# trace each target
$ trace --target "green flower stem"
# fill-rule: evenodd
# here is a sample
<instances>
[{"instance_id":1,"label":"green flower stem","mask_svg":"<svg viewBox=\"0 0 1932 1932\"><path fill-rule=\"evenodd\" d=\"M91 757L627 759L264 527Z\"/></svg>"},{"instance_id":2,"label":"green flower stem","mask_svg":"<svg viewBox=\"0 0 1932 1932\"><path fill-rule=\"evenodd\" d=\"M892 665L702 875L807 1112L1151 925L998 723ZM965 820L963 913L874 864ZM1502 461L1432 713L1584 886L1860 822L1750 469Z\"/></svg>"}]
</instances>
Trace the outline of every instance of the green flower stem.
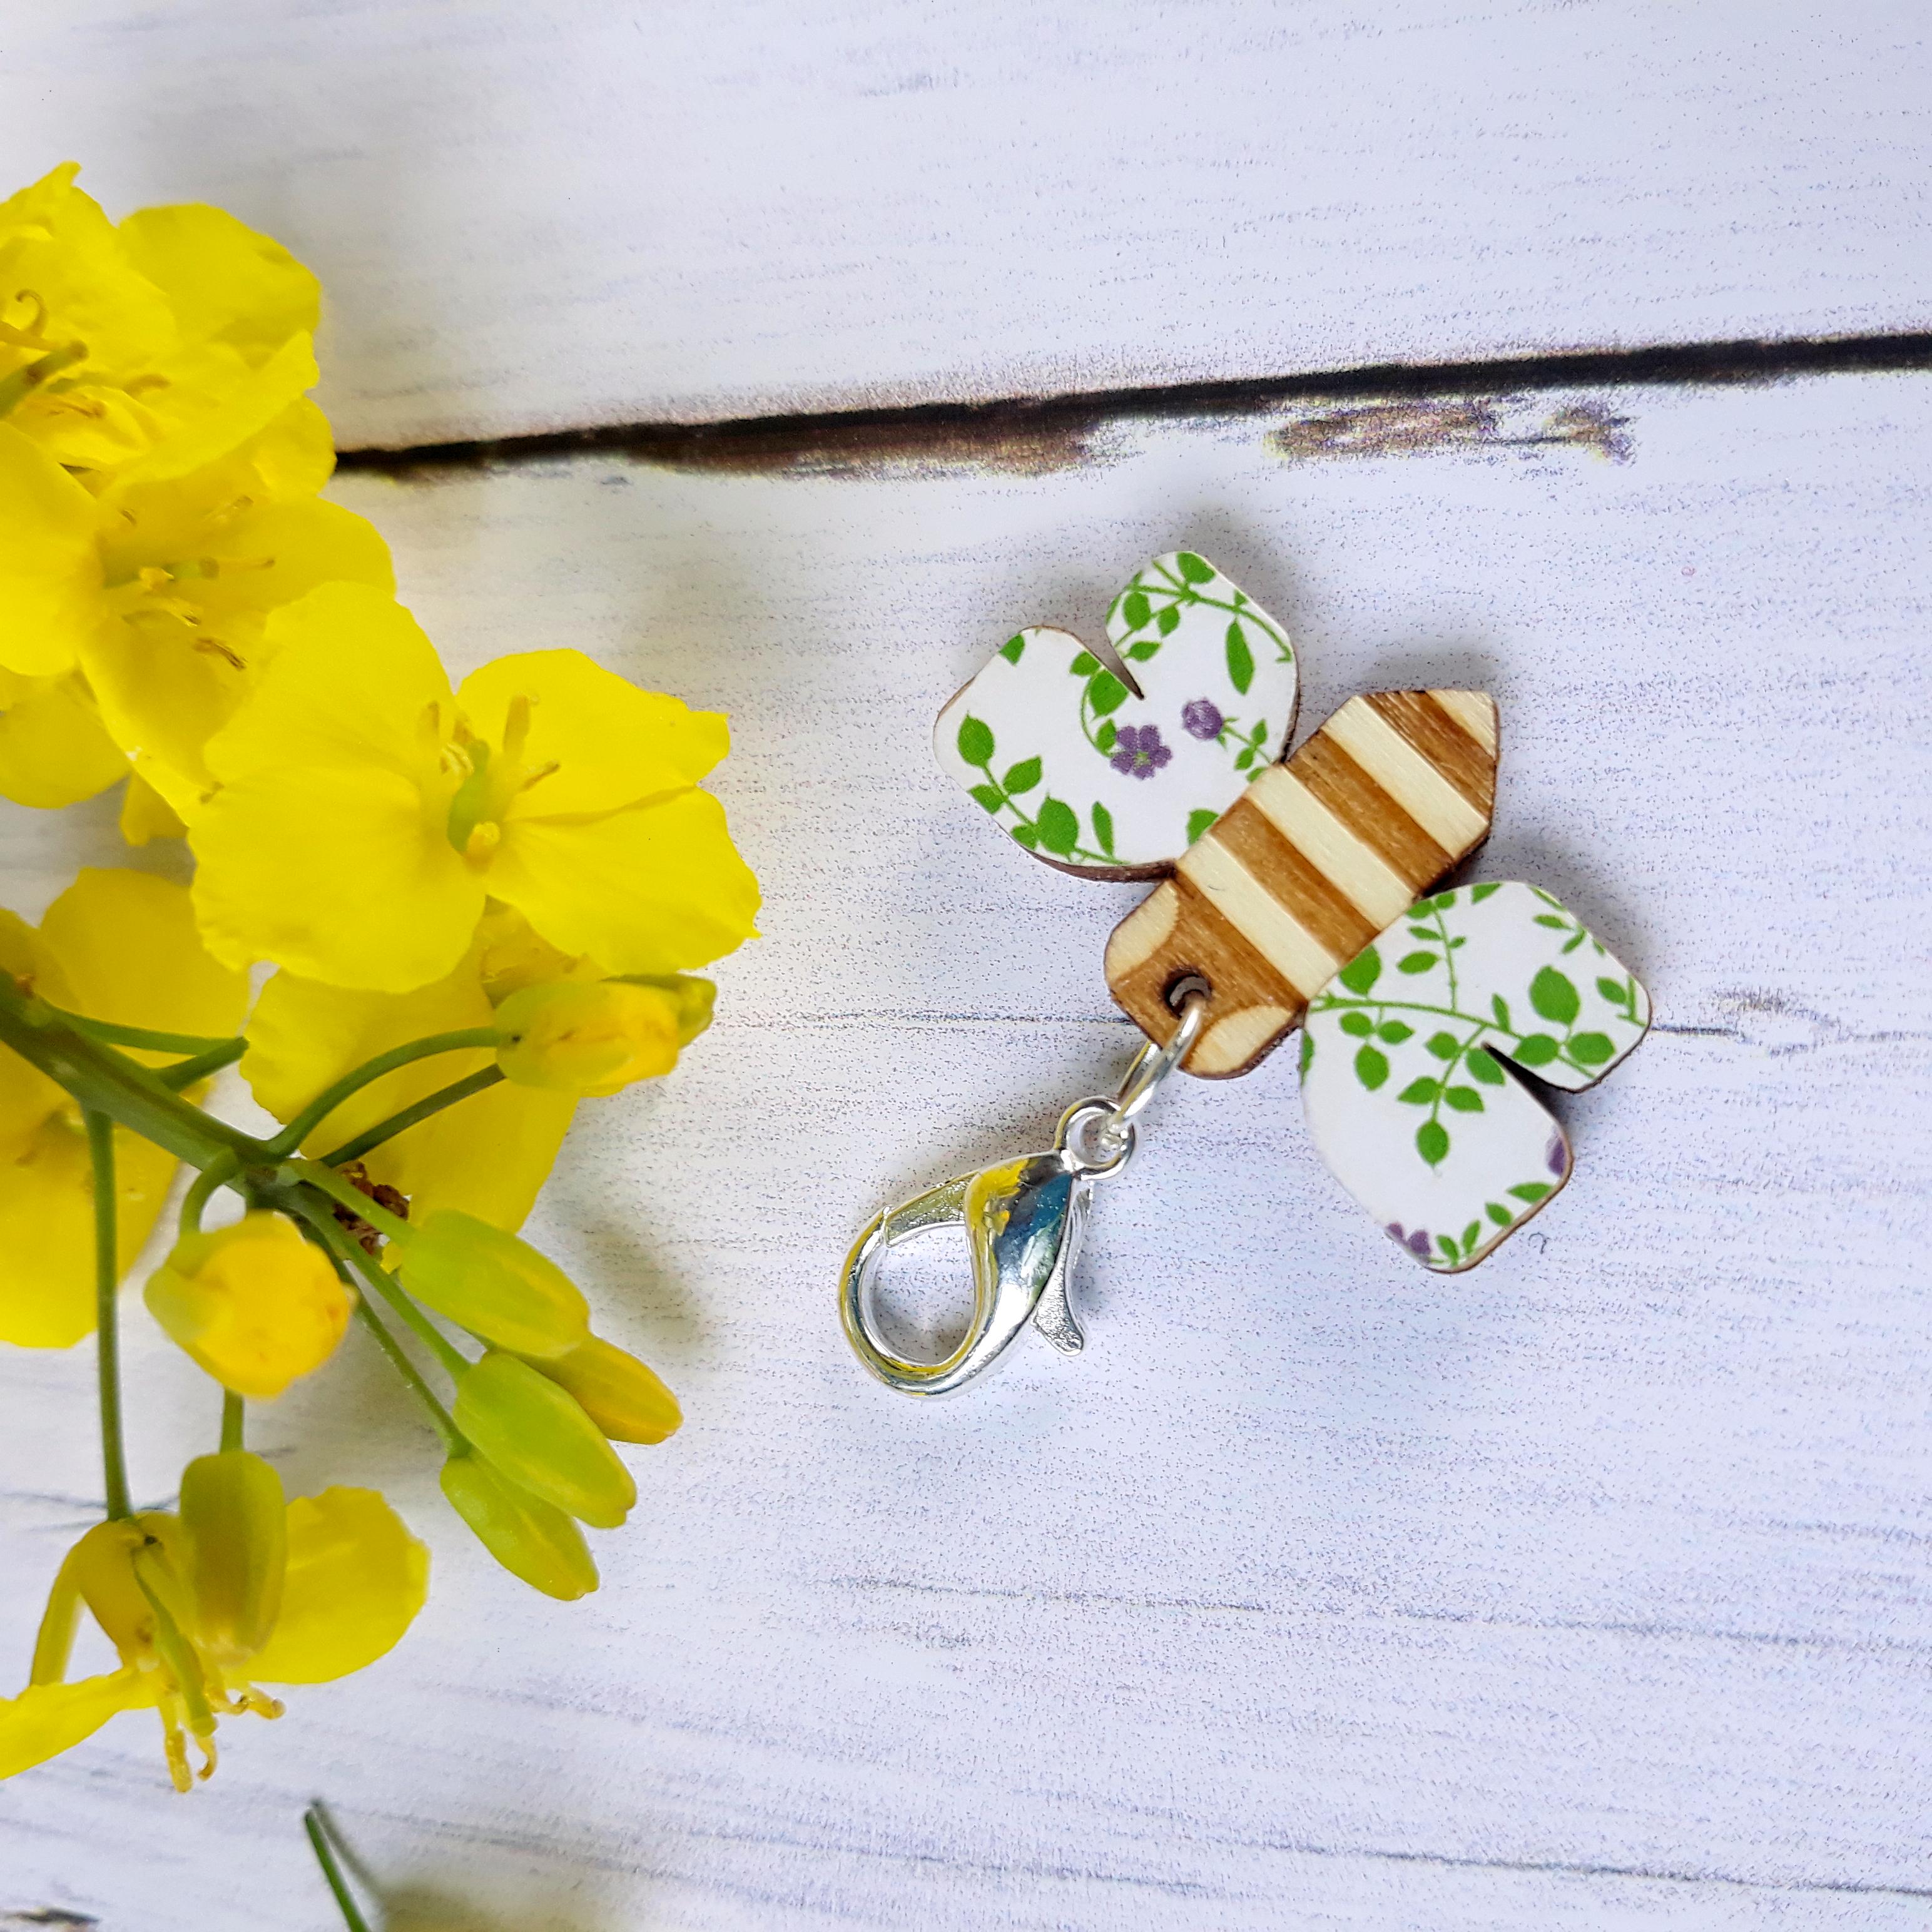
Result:
<instances>
[{"instance_id":1,"label":"green flower stem","mask_svg":"<svg viewBox=\"0 0 1932 1932\"><path fill-rule=\"evenodd\" d=\"M96 1271L98 1387L106 1510L110 1519L126 1519L131 1515L123 1436L118 1363L117 1287L118 1278L116 1186L112 1122L106 1114L88 1108L84 1116L92 1166Z\"/></svg>"},{"instance_id":2,"label":"green flower stem","mask_svg":"<svg viewBox=\"0 0 1932 1932\"><path fill-rule=\"evenodd\" d=\"M214 1048L230 1047L244 1052L247 1042L240 1038L200 1036L147 1029L99 1020L50 1005L49 1010L92 1038L111 1045L157 1052L198 1054Z\"/></svg>"},{"instance_id":3,"label":"green flower stem","mask_svg":"<svg viewBox=\"0 0 1932 1932\"><path fill-rule=\"evenodd\" d=\"M220 1447L224 1452L242 1450L244 1446L244 1398L231 1390L224 1390L223 1405Z\"/></svg>"},{"instance_id":4,"label":"green flower stem","mask_svg":"<svg viewBox=\"0 0 1932 1932\"><path fill-rule=\"evenodd\" d=\"M215 1190L225 1185L240 1188L238 1174L232 1159L221 1156L204 1169L188 1190L178 1214L178 1235L182 1238L200 1232L203 1211Z\"/></svg>"},{"instance_id":5,"label":"green flower stem","mask_svg":"<svg viewBox=\"0 0 1932 1932\"><path fill-rule=\"evenodd\" d=\"M501 1042L494 1028L473 1028L425 1036L378 1054L342 1076L301 1111L269 1144L278 1156L285 1156L298 1148L308 1134L346 1100L369 1083L416 1060L446 1052L476 1048L496 1048Z\"/></svg>"},{"instance_id":6,"label":"green flower stem","mask_svg":"<svg viewBox=\"0 0 1932 1932\"><path fill-rule=\"evenodd\" d=\"M286 1162L278 1172L278 1179L284 1182L307 1182L332 1201L347 1208L388 1239L406 1240L414 1231L404 1220L389 1212L325 1164L314 1160L300 1160ZM299 1210L309 1204L298 1190L292 1195L293 1204Z\"/></svg>"},{"instance_id":7,"label":"green flower stem","mask_svg":"<svg viewBox=\"0 0 1932 1932\"><path fill-rule=\"evenodd\" d=\"M0 1041L70 1092L84 1108L98 1112L198 1168L205 1168L219 1156L236 1155L244 1164L265 1164L275 1157L260 1141L206 1113L171 1090L149 1070L88 1036L44 1001L22 993L4 974L0 974Z\"/></svg>"},{"instance_id":8,"label":"green flower stem","mask_svg":"<svg viewBox=\"0 0 1932 1932\"><path fill-rule=\"evenodd\" d=\"M1064 854L1053 851L1042 842L1030 848L1053 859L1112 866L1120 862L1107 854L1091 850L1077 844ZM1006 793L994 774L990 762L978 764L972 767L985 772L990 788L1000 794L1004 802L1012 809L1021 824L1037 834L1037 822L1028 816L1014 796Z\"/></svg>"},{"instance_id":9,"label":"green flower stem","mask_svg":"<svg viewBox=\"0 0 1932 1932\"><path fill-rule=\"evenodd\" d=\"M367 1297L358 1294L355 1298L355 1316L365 1325L400 1378L422 1402L448 1454L466 1454L470 1445L456 1426L452 1416L379 1316ZM316 1223L311 1222L312 1238L328 1252L340 1278L352 1288L347 1270Z\"/></svg>"},{"instance_id":10,"label":"green flower stem","mask_svg":"<svg viewBox=\"0 0 1932 1932\"><path fill-rule=\"evenodd\" d=\"M449 1106L502 1082L505 1077L498 1065L492 1064L432 1093L418 1102L386 1118L320 1158L325 1165L333 1167L358 1159L361 1156Z\"/></svg>"},{"instance_id":11,"label":"green flower stem","mask_svg":"<svg viewBox=\"0 0 1932 1932\"><path fill-rule=\"evenodd\" d=\"M304 1208L305 1216L322 1237L339 1266L346 1264L370 1286L432 1353L452 1380L459 1381L472 1364L453 1346L376 1260L366 1252L334 1218L316 1210Z\"/></svg>"},{"instance_id":12,"label":"green flower stem","mask_svg":"<svg viewBox=\"0 0 1932 1932\"><path fill-rule=\"evenodd\" d=\"M240 1038L218 1045L200 1054L154 1071L158 1082L172 1090L180 1090L240 1060L248 1049L249 1042Z\"/></svg>"},{"instance_id":13,"label":"green flower stem","mask_svg":"<svg viewBox=\"0 0 1932 1932\"><path fill-rule=\"evenodd\" d=\"M304 1814L304 1826L316 1858L349 1932L370 1932L370 1928L356 1905L327 1835L319 1806L311 1804Z\"/></svg>"}]
</instances>

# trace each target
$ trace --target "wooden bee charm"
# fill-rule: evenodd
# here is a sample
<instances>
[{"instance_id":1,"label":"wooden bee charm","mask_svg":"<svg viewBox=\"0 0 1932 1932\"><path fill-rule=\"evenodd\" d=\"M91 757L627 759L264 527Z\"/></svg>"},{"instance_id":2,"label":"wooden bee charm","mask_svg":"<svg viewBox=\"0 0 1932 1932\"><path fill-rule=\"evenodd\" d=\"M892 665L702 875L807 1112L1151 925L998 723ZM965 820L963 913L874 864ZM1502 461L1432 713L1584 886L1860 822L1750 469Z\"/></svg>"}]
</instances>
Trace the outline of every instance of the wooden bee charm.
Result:
<instances>
[{"instance_id":1,"label":"wooden bee charm","mask_svg":"<svg viewBox=\"0 0 1932 1932\"><path fill-rule=\"evenodd\" d=\"M1210 1078L1246 1074L1300 1024L1300 1078L1310 1134L1327 1166L1406 1253L1438 1272L1473 1266L1538 1210L1569 1178L1571 1154L1559 1124L1504 1063L1568 1090L1593 1084L1637 1045L1651 1018L1645 989L1551 894L1516 881L1433 889L1489 835L1499 742L1496 704L1486 694L1450 689L1374 692L1351 699L1285 760L1296 709L1298 666L1286 632L1207 560L1184 550L1152 560L1109 607L1106 652L1053 629L1023 629L942 710L935 734L939 761L1018 843L1048 862L1094 878L1159 877L1162 883L1114 928L1105 955L1108 986L1150 1042L1115 1097L1070 1108L1054 1152L994 1171L1033 1176L1018 1192L963 1177L874 1220L848 1260L843 1296L848 1334L866 1366L892 1386L940 1394L988 1366L1029 1318L1063 1350L1081 1346L1069 1287L1088 1186L1118 1171L1133 1149L1134 1118L1172 1067ZM976 1319L959 1351L940 1364L908 1364L883 1349L868 1313L872 1274L893 1240L964 1219L975 1253Z\"/></svg>"}]
</instances>

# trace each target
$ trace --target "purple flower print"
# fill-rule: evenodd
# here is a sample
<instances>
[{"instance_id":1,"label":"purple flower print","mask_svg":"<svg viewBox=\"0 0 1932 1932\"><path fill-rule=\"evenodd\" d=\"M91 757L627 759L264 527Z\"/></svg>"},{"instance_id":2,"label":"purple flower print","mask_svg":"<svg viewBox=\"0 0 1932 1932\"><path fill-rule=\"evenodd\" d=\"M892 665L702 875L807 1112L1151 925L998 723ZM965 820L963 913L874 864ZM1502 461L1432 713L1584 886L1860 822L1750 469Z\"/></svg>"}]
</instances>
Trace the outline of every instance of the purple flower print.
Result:
<instances>
[{"instance_id":1,"label":"purple flower print","mask_svg":"<svg viewBox=\"0 0 1932 1932\"><path fill-rule=\"evenodd\" d=\"M1548 1169L1553 1175L1561 1178L1565 1175L1568 1168L1568 1150L1562 1136L1552 1136L1548 1146L1546 1156Z\"/></svg>"},{"instance_id":2,"label":"purple flower print","mask_svg":"<svg viewBox=\"0 0 1932 1932\"><path fill-rule=\"evenodd\" d=\"M1387 1225L1385 1232L1390 1238L1418 1258L1428 1260L1432 1254L1431 1239L1426 1231L1418 1229L1406 1235L1400 1222L1392 1222Z\"/></svg>"},{"instance_id":3,"label":"purple flower print","mask_svg":"<svg viewBox=\"0 0 1932 1932\"><path fill-rule=\"evenodd\" d=\"M1203 697L1189 702L1184 707L1181 716L1184 728L1190 735L1202 741L1212 741L1218 736L1226 722L1223 712L1209 699Z\"/></svg>"},{"instance_id":4,"label":"purple flower print","mask_svg":"<svg viewBox=\"0 0 1932 1932\"><path fill-rule=\"evenodd\" d=\"M1152 724L1141 727L1126 726L1118 730L1109 763L1118 772L1148 779L1172 760L1173 752L1162 742L1158 728Z\"/></svg>"}]
</instances>

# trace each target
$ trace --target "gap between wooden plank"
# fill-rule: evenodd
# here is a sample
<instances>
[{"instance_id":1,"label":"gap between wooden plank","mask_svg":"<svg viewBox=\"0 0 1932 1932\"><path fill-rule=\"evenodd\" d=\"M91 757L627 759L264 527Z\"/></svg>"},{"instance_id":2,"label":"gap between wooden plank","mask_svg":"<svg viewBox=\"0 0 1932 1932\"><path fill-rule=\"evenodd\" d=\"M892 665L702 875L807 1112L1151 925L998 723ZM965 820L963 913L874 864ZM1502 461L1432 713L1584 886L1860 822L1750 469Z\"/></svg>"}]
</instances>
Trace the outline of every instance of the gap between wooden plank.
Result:
<instances>
[{"instance_id":1,"label":"gap between wooden plank","mask_svg":"<svg viewBox=\"0 0 1932 1932\"><path fill-rule=\"evenodd\" d=\"M1087 438L1104 424L1127 421L1263 413L1298 401L1426 400L1594 387L1762 384L1804 376L1932 370L1932 331L1871 335L1676 344L1432 364L1390 363L1288 376L1138 387L976 404L944 404L740 418L700 424L639 422L396 448L366 447L340 451L339 466L406 475L424 470L482 467L572 454L610 452L679 469L747 475L862 466L884 461L971 462L1035 473L1084 461Z\"/></svg>"}]
</instances>

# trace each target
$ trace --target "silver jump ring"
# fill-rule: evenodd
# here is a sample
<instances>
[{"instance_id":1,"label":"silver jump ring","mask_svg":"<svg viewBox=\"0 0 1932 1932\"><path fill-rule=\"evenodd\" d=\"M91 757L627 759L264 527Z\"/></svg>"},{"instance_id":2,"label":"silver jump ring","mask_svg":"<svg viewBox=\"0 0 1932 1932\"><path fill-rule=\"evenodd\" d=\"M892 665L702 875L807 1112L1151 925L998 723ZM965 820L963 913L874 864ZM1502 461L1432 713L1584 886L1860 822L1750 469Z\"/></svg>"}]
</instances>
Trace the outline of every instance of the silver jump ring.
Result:
<instances>
[{"instance_id":1,"label":"silver jump ring","mask_svg":"<svg viewBox=\"0 0 1932 1932\"><path fill-rule=\"evenodd\" d=\"M1076 1177L1084 1183L1108 1178L1119 1172L1132 1157L1137 1143L1137 1132L1131 1122L1120 1118L1114 1102L1096 1096L1074 1102L1061 1117L1054 1144ZM1097 1118L1107 1122L1093 1137L1102 1157L1095 1161L1081 1151L1080 1144L1088 1123Z\"/></svg>"},{"instance_id":2,"label":"silver jump ring","mask_svg":"<svg viewBox=\"0 0 1932 1932\"><path fill-rule=\"evenodd\" d=\"M1198 990L1190 992L1183 1002L1175 1032L1162 1044L1150 1040L1138 1054L1124 1078L1112 1102L1118 1124L1128 1125L1144 1109L1164 1081L1196 1044L1204 1024L1208 1003L1208 994Z\"/></svg>"}]
</instances>

